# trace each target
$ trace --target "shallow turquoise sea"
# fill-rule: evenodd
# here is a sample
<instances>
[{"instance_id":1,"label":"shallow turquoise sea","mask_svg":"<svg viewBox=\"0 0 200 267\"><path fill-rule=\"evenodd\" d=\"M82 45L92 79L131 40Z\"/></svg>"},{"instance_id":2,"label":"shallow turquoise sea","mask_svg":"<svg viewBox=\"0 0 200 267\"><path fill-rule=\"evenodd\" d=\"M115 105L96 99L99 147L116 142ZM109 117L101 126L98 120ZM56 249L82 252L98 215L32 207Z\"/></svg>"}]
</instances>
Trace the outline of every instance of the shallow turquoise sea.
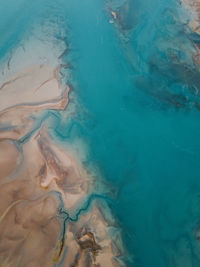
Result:
<instances>
[{"instance_id":1,"label":"shallow turquoise sea","mask_svg":"<svg viewBox=\"0 0 200 267\"><path fill-rule=\"evenodd\" d=\"M112 190L112 201L108 202L121 229L128 255L125 256L126 266L145 267L200 267L200 246L195 236L200 217L200 113L198 108L200 76L197 67L192 62L193 41L198 41L186 26L187 16L183 21L184 12L179 1L171 0L128 0L128 9L122 9L122 19L121 26L109 22L111 18L106 5L120 9L123 1L113 1L107 2L100 0L35 1L29 5L24 1L1 1L0 18L0 54L1 58L16 45L34 21L44 19L59 18L66 31L67 41L70 48L68 53L62 59L71 65L71 81L79 103L77 116L69 122L63 121L59 111L52 121L54 133L57 139L64 142L78 138L84 139L90 149L86 164L97 166L105 184Z\"/></svg>"}]
</instances>

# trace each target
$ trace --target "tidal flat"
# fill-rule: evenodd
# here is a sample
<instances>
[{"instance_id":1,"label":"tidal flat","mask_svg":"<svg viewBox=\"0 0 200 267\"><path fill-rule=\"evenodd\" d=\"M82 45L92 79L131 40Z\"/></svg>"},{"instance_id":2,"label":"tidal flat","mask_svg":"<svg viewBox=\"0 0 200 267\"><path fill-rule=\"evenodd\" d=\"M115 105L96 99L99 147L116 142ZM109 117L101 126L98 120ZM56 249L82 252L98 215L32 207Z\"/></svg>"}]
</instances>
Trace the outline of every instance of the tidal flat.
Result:
<instances>
[{"instance_id":1,"label":"tidal flat","mask_svg":"<svg viewBox=\"0 0 200 267\"><path fill-rule=\"evenodd\" d=\"M200 267L200 178L200 128L199 124L200 98L200 59L199 2L194 0L67 0L37 0L33 2L21 0L15 2L2 0L0 11L0 186L0 266L5 267L76 266L83 267L126 267Z\"/></svg>"}]
</instances>

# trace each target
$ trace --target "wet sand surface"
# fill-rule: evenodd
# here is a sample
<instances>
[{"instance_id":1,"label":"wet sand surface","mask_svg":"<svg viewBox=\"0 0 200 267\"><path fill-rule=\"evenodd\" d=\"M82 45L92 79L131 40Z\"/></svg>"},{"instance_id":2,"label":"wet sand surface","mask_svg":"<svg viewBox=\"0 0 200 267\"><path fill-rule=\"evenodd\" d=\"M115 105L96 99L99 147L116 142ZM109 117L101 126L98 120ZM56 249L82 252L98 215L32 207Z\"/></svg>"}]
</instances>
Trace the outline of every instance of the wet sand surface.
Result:
<instances>
[{"instance_id":1,"label":"wet sand surface","mask_svg":"<svg viewBox=\"0 0 200 267\"><path fill-rule=\"evenodd\" d=\"M116 259L120 252L114 239L108 231L115 228L115 221L111 222L104 217L99 201L91 200L92 188L92 183L87 172L75 152L70 149L63 148L52 139L45 121L37 125L37 121L42 115L44 111L53 110L65 110L68 106L70 86L66 85L63 90L60 81L60 68L52 69L46 65L34 65L23 70L0 85L0 193L1 197L0 208L0 266L32 267L41 266L123 266L123 263Z\"/></svg>"}]
</instances>

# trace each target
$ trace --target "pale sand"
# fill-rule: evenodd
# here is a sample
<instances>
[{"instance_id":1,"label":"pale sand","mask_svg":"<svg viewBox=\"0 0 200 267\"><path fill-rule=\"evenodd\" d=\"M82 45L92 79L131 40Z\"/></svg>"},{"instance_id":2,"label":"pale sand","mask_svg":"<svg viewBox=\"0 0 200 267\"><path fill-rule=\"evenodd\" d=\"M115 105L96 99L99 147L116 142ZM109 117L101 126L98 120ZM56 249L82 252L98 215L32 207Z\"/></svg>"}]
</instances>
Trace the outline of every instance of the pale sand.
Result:
<instances>
[{"instance_id":1,"label":"pale sand","mask_svg":"<svg viewBox=\"0 0 200 267\"><path fill-rule=\"evenodd\" d=\"M8 138L16 140L20 139L22 137L30 131L33 127L34 122L37 120L37 116L41 115L41 111L48 110L48 109L57 110L64 110L66 107L68 103L68 98L69 86L67 86L65 91L61 95L59 98L48 102L44 102L40 104L30 105L21 105L15 107L11 107L7 110L0 112L0 139ZM8 126L5 129L4 125Z\"/></svg>"},{"instance_id":2,"label":"pale sand","mask_svg":"<svg viewBox=\"0 0 200 267\"><path fill-rule=\"evenodd\" d=\"M75 266L75 262L79 266L95 266L95 264L98 266L126 266L114 257L120 256L121 251L113 249L117 241L110 236L109 232L110 228L114 227L112 223L103 216L101 209L98 205L94 202L91 209L87 213L82 215L79 221L75 223L69 223L69 228L68 228L66 244L69 252L66 257L64 262L64 266L71 266L66 263L71 262L72 266ZM76 242L73 242L75 238Z\"/></svg>"},{"instance_id":3,"label":"pale sand","mask_svg":"<svg viewBox=\"0 0 200 267\"><path fill-rule=\"evenodd\" d=\"M88 193L87 173L80 167L80 163L52 143L45 134L39 133L23 146L23 165L16 179L5 179L7 182L1 181L0 193L2 198L0 208L0 234L1 238L0 247L0 251L5 247L7 252L0 255L1 262L5 264L9 257L12 259L8 261L11 267L13 262L18 263L14 266L23 266L23 264L33 264L37 257L38 266L52 266L53 262L59 262L63 255L58 248L57 252L54 250L59 242L59 233L61 230L58 218L58 199L50 193L57 192L61 195L66 208L69 213L75 209L80 202L84 202L85 197ZM70 243L68 253L66 254L64 266L70 266L74 261L75 254L80 253L79 266L88 266L84 263L91 258L92 262L101 266L119 266L114 260L114 256L117 250L113 248L113 242L109 234L109 230L110 226L101 214L100 210L95 204L92 209L85 215L81 215L77 223L68 223L68 231L66 234L65 247ZM80 242L84 243L85 241L83 236L77 239L77 235L84 229L89 230L94 236L95 243L98 248L94 256L90 247L86 249L81 248ZM52 238L52 248L49 243L49 238ZM40 248L41 243L47 251ZM35 251L36 243L40 247ZM52 230L50 235L48 227ZM46 149L49 154L44 154ZM23 246L19 245L23 242ZM21 248L16 251L19 246ZM8 250L10 254L8 258ZM62 165L66 162L66 165Z\"/></svg>"},{"instance_id":4,"label":"pale sand","mask_svg":"<svg viewBox=\"0 0 200 267\"><path fill-rule=\"evenodd\" d=\"M49 109L59 110L63 110L67 107L68 101L68 96L70 89L68 85L67 85L65 90L62 92L60 84L59 67L54 70L46 66L33 66L12 78L8 81L1 85L0 94L0 139L7 138L18 140L30 131L38 115L41 115L41 111Z\"/></svg>"},{"instance_id":5,"label":"pale sand","mask_svg":"<svg viewBox=\"0 0 200 267\"><path fill-rule=\"evenodd\" d=\"M29 104L40 103L54 99L58 98L61 94L61 89L59 83L58 77L59 69L53 70L47 66L42 65L41 67L36 65L29 68L21 72L20 74L13 77L8 81L0 85L0 111L7 109L14 106L26 104L27 105Z\"/></svg>"},{"instance_id":6,"label":"pale sand","mask_svg":"<svg viewBox=\"0 0 200 267\"><path fill-rule=\"evenodd\" d=\"M182 0L182 1L186 8L190 11L191 15L191 19L189 23L190 28L195 32L198 34L200 34L200 1L196 0Z\"/></svg>"},{"instance_id":7,"label":"pale sand","mask_svg":"<svg viewBox=\"0 0 200 267\"><path fill-rule=\"evenodd\" d=\"M4 140L0 141L0 179L3 178L7 177L9 175L16 169L18 164L19 164L20 160L21 159L20 154L16 147L11 141L7 140L3 141Z\"/></svg>"},{"instance_id":8,"label":"pale sand","mask_svg":"<svg viewBox=\"0 0 200 267\"><path fill-rule=\"evenodd\" d=\"M53 266L52 257L56 241L60 231L60 225L59 220L56 216L58 201L52 196L48 195L35 200L22 200L14 202L11 208L7 210L4 218L0 220L0 261L3 266Z\"/></svg>"},{"instance_id":9,"label":"pale sand","mask_svg":"<svg viewBox=\"0 0 200 267\"><path fill-rule=\"evenodd\" d=\"M26 168L28 173L35 174L38 180L38 187L41 188L43 192L48 192L55 191L60 193L65 204L66 209L69 210L75 206L81 199L85 197L89 189L88 186L89 184L86 171L84 169L77 160L67 153L63 151L55 145L47 135L43 128L39 133L34 136L23 146L24 154L24 165Z\"/></svg>"},{"instance_id":10,"label":"pale sand","mask_svg":"<svg viewBox=\"0 0 200 267\"><path fill-rule=\"evenodd\" d=\"M59 211L60 204L73 216L82 207L85 200L92 191L92 183L85 169L76 154L71 151L60 147L54 143L48 134L48 129L44 126L38 128L25 143L20 145L20 149L11 139L18 140L32 131L35 122L42 114L41 112L47 109L65 109L68 103L69 86L62 92L60 84L59 69L53 70L46 66L33 66L12 78L1 86L0 99L4 99L0 103L0 196L1 194L0 211L0 266L35 266L53 266L64 258L63 266L70 266L76 262L76 266L101 266L105 267L116 266L123 266L122 262L118 264L115 257L120 255L119 244L111 238L110 232L115 226L104 217L97 204L92 203L92 208L85 214L81 214L78 221L74 223L68 221L67 232L62 238L60 235L64 222ZM67 247L67 253L63 253Z\"/></svg>"}]
</instances>

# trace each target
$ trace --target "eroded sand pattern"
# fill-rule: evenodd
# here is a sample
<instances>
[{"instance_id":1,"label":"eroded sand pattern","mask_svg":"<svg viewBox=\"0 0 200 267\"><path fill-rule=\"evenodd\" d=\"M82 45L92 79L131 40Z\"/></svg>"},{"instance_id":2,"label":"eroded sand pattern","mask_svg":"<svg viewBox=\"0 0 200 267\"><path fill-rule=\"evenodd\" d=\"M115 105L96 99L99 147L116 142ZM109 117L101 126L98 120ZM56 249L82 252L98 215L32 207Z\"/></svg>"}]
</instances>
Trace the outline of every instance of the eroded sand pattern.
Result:
<instances>
[{"instance_id":1,"label":"eroded sand pattern","mask_svg":"<svg viewBox=\"0 0 200 267\"><path fill-rule=\"evenodd\" d=\"M45 110L63 110L67 108L70 87L67 85L63 90L60 81L59 67L54 70L46 65L35 65L21 71L0 86L0 185L0 193L1 197L0 208L0 266L27 266L31 267L64 266L122 266L121 262L116 257L121 255L118 246L114 240L116 229L112 220L106 218L103 214L99 200L92 196L92 184L85 169L75 153L62 148L53 141L48 132L48 128L44 121L36 127L37 120Z\"/></svg>"}]
</instances>

